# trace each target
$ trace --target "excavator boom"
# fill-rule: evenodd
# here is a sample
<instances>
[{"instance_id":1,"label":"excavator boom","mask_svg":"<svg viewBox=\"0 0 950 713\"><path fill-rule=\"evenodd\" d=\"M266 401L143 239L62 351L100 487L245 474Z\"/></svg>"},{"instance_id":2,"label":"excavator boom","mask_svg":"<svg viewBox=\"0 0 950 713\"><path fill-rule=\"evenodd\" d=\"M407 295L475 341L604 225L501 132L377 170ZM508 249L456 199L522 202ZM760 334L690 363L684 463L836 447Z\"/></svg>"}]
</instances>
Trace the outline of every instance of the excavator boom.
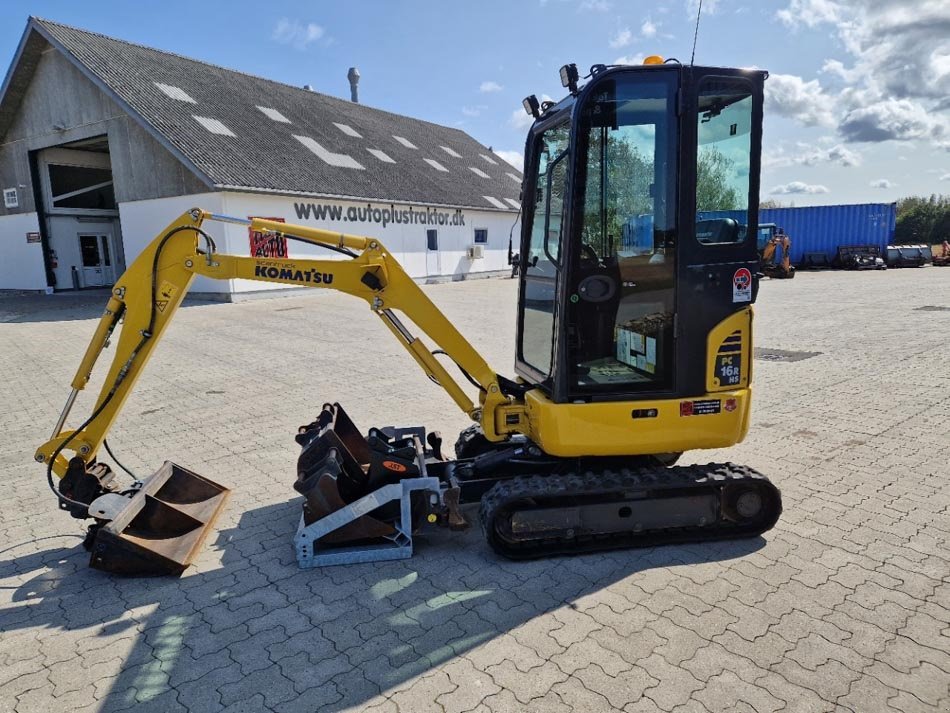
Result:
<instances>
[{"instance_id":1,"label":"excavator boom","mask_svg":"<svg viewBox=\"0 0 950 713\"><path fill-rule=\"evenodd\" d=\"M261 219L245 220L192 209L168 226L137 258L117 282L73 380L71 392L50 439L36 451L36 460L47 465L47 476L62 507L78 518L93 517L96 521L91 531L92 565L106 570L136 573L182 571L191 560L223 506L229 490L170 462L149 478L119 493L112 470L96 459L110 429L197 275L218 279L238 278L304 287L335 289L364 299L430 378L444 389L464 412L479 423L487 439L496 441L517 430L523 409L502 388L517 391L514 385L495 374L481 356L438 309L378 240ZM343 252L348 259L325 260L260 258L219 254L204 227L210 222L230 222ZM121 323L113 358L92 414L76 429L63 429L79 392L86 387L98 359ZM474 403L427 346L414 335L398 315L404 313L479 387L479 403ZM57 489L53 475L62 479Z\"/></svg>"}]
</instances>

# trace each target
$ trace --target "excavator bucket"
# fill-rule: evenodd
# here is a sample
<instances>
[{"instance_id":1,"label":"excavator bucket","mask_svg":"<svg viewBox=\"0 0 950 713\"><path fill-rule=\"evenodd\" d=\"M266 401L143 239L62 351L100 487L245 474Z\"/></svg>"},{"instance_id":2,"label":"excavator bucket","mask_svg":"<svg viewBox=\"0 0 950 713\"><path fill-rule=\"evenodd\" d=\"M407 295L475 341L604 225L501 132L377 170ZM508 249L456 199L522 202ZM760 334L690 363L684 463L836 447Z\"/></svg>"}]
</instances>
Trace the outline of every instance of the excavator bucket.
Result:
<instances>
[{"instance_id":1,"label":"excavator bucket","mask_svg":"<svg viewBox=\"0 0 950 713\"><path fill-rule=\"evenodd\" d=\"M94 568L110 572L134 575L180 575L192 561L221 511L230 493L229 489L167 460L162 467L145 481L141 489L98 530L91 549L90 565Z\"/></svg>"},{"instance_id":2,"label":"excavator bucket","mask_svg":"<svg viewBox=\"0 0 950 713\"><path fill-rule=\"evenodd\" d=\"M327 404L315 422L300 428L296 440L304 447L298 462L298 480L293 487L305 497L304 510L304 523L309 525L367 494L370 451L366 441L340 404ZM357 542L391 535L395 530L393 526L365 513L358 518L324 537L323 542L336 544Z\"/></svg>"}]
</instances>

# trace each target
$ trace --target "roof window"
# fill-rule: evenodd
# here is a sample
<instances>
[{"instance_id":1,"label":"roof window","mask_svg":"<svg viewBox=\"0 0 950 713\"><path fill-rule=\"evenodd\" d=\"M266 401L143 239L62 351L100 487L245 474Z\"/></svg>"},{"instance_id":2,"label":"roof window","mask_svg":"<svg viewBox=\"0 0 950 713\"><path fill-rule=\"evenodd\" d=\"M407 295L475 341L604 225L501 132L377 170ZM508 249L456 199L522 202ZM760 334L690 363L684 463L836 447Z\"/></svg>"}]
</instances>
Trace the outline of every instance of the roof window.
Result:
<instances>
[{"instance_id":1,"label":"roof window","mask_svg":"<svg viewBox=\"0 0 950 713\"><path fill-rule=\"evenodd\" d=\"M334 125L343 133L349 136L357 138L362 138L361 134L360 134L354 129L350 126L346 124L334 122Z\"/></svg>"},{"instance_id":2,"label":"roof window","mask_svg":"<svg viewBox=\"0 0 950 713\"><path fill-rule=\"evenodd\" d=\"M176 100L189 103L197 103L195 99L194 99L179 87L156 82L154 82L155 86L167 96Z\"/></svg>"},{"instance_id":3,"label":"roof window","mask_svg":"<svg viewBox=\"0 0 950 713\"><path fill-rule=\"evenodd\" d=\"M376 149L370 149L372 148L366 150L382 162L391 163L396 163L393 159L383 151Z\"/></svg>"},{"instance_id":4,"label":"roof window","mask_svg":"<svg viewBox=\"0 0 950 713\"><path fill-rule=\"evenodd\" d=\"M236 136L230 129L217 119L193 115L193 118L207 130L212 133L218 135L234 137Z\"/></svg>"},{"instance_id":5,"label":"roof window","mask_svg":"<svg viewBox=\"0 0 950 713\"><path fill-rule=\"evenodd\" d=\"M276 109L260 106L255 107L269 118L277 122L291 124L290 120L277 110Z\"/></svg>"},{"instance_id":6,"label":"roof window","mask_svg":"<svg viewBox=\"0 0 950 713\"><path fill-rule=\"evenodd\" d=\"M312 138L304 136L293 135L299 142L326 163L333 166L363 170L364 167L349 155L334 153L326 149Z\"/></svg>"}]
</instances>

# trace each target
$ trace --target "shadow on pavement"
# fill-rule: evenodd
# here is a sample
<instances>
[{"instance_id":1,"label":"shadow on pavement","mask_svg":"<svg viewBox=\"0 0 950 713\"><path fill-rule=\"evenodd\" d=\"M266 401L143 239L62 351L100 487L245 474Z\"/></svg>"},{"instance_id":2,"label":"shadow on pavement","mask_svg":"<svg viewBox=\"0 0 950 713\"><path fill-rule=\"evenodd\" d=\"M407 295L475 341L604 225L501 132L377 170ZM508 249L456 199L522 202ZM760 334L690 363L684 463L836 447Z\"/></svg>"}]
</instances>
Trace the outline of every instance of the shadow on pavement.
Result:
<instances>
[{"instance_id":1,"label":"shadow on pavement","mask_svg":"<svg viewBox=\"0 0 950 713\"><path fill-rule=\"evenodd\" d=\"M244 512L236 528L221 531L213 547L221 560L180 578L130 579L88 570L88 555L78 544L0 561L0 589L12 577L30 577L13 591L13 605L1 613L0 630L6 638L25 628L43 638L51 632L86 632L62 642L76 649L74 676L81 678L90 666L117 658L123 661L114 679L99 682L102 711L192 711L207 713L244 701L244 710L304 711L358 709L373 697L553 610L575 607L579 599L614 585L635 607L622 615L637 618L637 574L655 568L726 560L751 553L765 545L763 538L625 551L512 564L493 555L477 530L460 535L439 530L417 539L417 556L406 561L306 570L297 569L291 544L300 508L299 499Z\"/></svg>"},{"instance_id":2,"label":"shadow on pavement","mask_svg":"<svg viewBox=\"0 0 950 713\"><path fill-rule=\"evenodd\" d=\"M93 290L88 292L68 293L60 293L49 295L38 293L0 293L0 324L15 323L59 322L96 319L101 316L109 298L109 290ZM228 304L224 302L195 298L186 298L181 307L203 306Z\"/></svg>"}]
</instances>

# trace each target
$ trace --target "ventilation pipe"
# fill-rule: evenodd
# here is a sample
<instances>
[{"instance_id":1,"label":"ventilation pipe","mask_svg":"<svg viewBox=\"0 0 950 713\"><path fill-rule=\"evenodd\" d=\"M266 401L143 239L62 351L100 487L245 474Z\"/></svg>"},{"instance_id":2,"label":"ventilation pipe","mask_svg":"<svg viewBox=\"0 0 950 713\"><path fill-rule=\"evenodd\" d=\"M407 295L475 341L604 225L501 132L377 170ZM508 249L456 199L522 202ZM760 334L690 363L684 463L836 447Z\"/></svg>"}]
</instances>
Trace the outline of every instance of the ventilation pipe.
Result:
<instances>
[{"instance_id":1,"label":"ventilation pipe","mask_svg":"<svg viewBox=\"0 0 950 713\"><path fill-rule=\"evenodd\" d=\"M347 77L349 81L351 90L351 101L354 103L359 103L358 90L358 85L360 77L360 73L356 67L350 67L348 71Z\"/></svg>"}]
</instances>

